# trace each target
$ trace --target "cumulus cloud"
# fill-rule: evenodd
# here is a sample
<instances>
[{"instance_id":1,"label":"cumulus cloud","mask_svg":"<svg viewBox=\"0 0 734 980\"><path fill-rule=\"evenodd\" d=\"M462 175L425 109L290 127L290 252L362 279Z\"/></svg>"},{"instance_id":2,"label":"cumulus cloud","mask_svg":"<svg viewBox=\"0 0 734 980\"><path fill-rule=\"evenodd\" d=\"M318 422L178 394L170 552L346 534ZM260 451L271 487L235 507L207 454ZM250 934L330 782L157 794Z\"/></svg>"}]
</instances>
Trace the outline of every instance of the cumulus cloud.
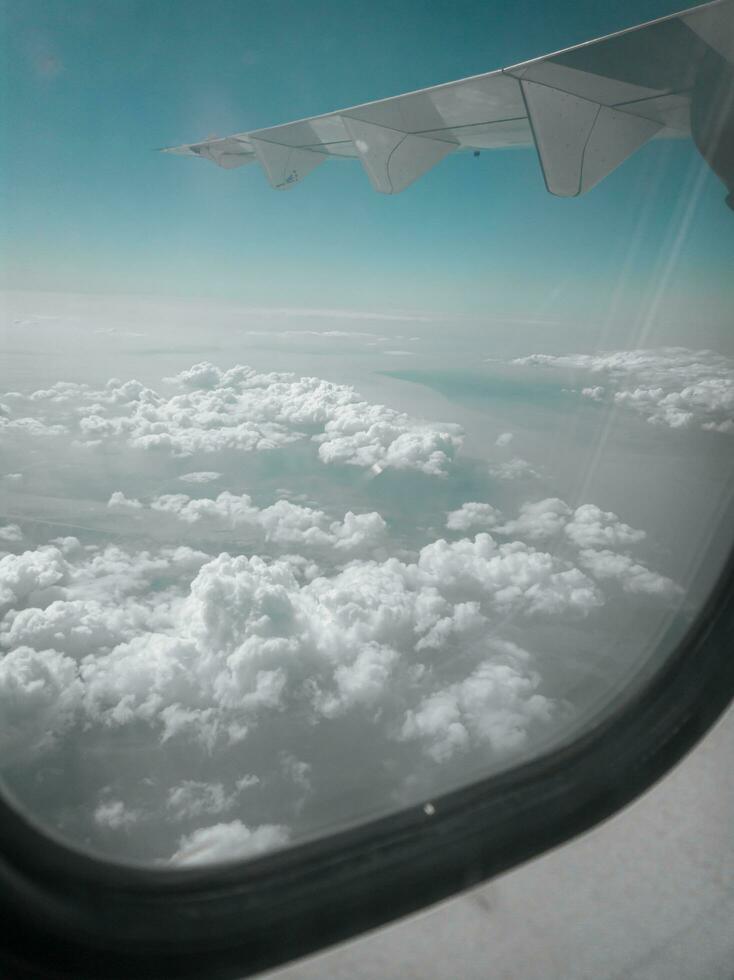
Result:
<instances>
[{"instance_id":1,"label":"cumulus cloud","mask_svg":"<svg viewBox=\"0 0 734 980\"><path fill-rule=\"evenodd\" d=\"M578 548L590 548L603 546L616 548L632 545L643 540L646 536L644 531L635 529L624 523L612 512L606 512L594 505L588 504L579 507L575 510L570 521L564 526L564 532Z\"/></svg>"},{"instance_id":2,"label":"cumulus cloud","mask_svg":"<svg viewBox=\"0 0 734 980\"><path fill-rule=\"evenodd\" d=\"M477 528L485 529L494 527L501 519L501 513L490 504L478 502L468 502L463 504L461 508L448 513L446 524L447 529L457 531L466 531Z\"/></svg>"},{"instance_id":3,"label":"cumulus cloud","mask_svg":"<svg viewBox=\"0 0 734 980\"><path fill-rule=\"evenodd\" d=\"M547 722L552 718L555 708L553 701L536 692L540 682L538 674L527 669L528 654L513 643L498 644L498 657L482 663L465 679L433 693L423 699L416 709L407 711L400 735L404 740L419 739L427 754L437 762L445 762L455 755L477 745L486 745L498 756L517 751L527 742L529 730L538 722Z\"/></svg>"},{"instance_id":4,"label":"cumulus cloud","mask_svg":"<svg viewBox=\"0 0 734 980\"><path fill-rule=\"evenodd\" d=\"M533 541L540 541L549 539L557 535L563 530L572 514L571 508L563 501L558 498L547 498L541 501L524 503L520 508L518 517L497 528L498 532L523 538Z\"/></svg>"},{"instance_id":5,"label":"cumulus cloud","mask_svg":"<svg viewBox=\"0 0 734 980\"><path fill-rule=\"evenodd\" d=\"M25 602L42 603L58 595L53 590L65 580L68 567L62 554L58 548L50 546L16 555L6 555L0 559L0 612Z\"/></svg>"},{"instance_id":6,"label":"cumulus cloud","mask_svg":"<svg viewBox=\"0 0 734 980\"><path fill-rule=\"evenodd\" d=\"M50 746L72 725L81 700L83 691L75 661L52 649L38 651L27 647L18 647L0 658L0 701L2 721L0 728L0 764L8 764L20 756L31 755Z\"/></svg>"},{"instance_id":7,"label":"cumulus cloud","mask_svg":"<svg viewBox=\"0 0 734 980\"><path fill-rule=\"evenodd\" d=\"M678 587L621 552L645 537L613 513L588 504L574 509L558 498L526 502L509 518L487 502L469 500L445 516L449 536L391 557L386 523L378 512L331 515L303 497L260 506L249 495L224 491L213 497L128 491L112 491L107 504L117 527L143 533L148 525L178 540L218 541L211 555L189 547L128 547L69 536L0 561L0 761L49 758L65 736L96 747L127 737L172 761L172 769L160 768L136 798L121 776L99 778L86 811L86 832L127 841L157 821L179 838L169 863L192 864L247 856L288 842L290 823L311 806L325 778L314 743L371 739L427 768L479 751L491 763L521 749L557 717L559 705L546 691L536 657L507 639L527 622L539 629L592 616L613 594L621 604L625 592L669 599ZM460 431L362 400L351 387L285 373L264 374L242 366L225 371L203 362L167 380L176 393L114 378L103 388L64 382L26 396L9 396L3 421L27 432L62 429L83 445L120 445L178 456L219 450L256 451L309 440L322 463L445 475L460 445ZM190 492L205 494L221 473L193 468L178 477ZM515 457L489 470L500 480L537 476L528 462ZM6 524L0 539L18 544L20 528ZM507 447L513 434L503 432L496 444Z\"/></svg>"},{"instance_id":8,"label":"cumulus cloud","mask_svg":"<svg viewBox=\"0 0 734 980\"><path fill-rule=\"evenodd\" d=\"M611 390L614 402L641 414L649 423L666 425L672 428L698 428L725 433L734 433L734 360L710 350L692 350L681 347L663 347L656 349L648 349L554 356L545 354L536 354L516 359L512 363L522 366L535 366L578 371L604 376L605 384L584 387L581 394L594 400L603 399L606 390Z\"/></svg>"},{"instance_id":9,"label":"cumulus cloud","mask_svg":"<svg viewBox=\"0 0 734 980\"><path fill-rule=\"evenodd\" d=\"M604 546L614 548L630 546L643 540L646 536L644 531L633 528L622 521L615 513L603 510L592 504L581 505L574 510L564 501L558 498L547 498L542 500L521 505L517 518L500 523L496 519L494 526L496 533L517 536L532 541L545 541L563 534L578 548L587 548Z\"/></svg>"},{"instance_id":10,"label":"cumulus cloud","mask_svg":"<svg viewBox=\"0 0 734 980\"><path fill-rule=\"evenodd\" d=\"M440 540L421 549L416 562L357 560L332 575L302 580L290 560L222 554L212 559L185 547L132 554L115 547L72 550L66 558L56 546L1 559L13 574L5 577L15 591L0 632L0 642L12 650L2 662L7 676L3 690L18 718L33 727L39 717L50 736L65 729L72 719L109 728L142 723L156 727L162 740L193 737L207 744L230 744L247 737L265 715L286 711L292 719L335 718L354 709L383 710L385 696L396 679L410 675L423 653L447 644L480 644L495 611L529 616L586 615L603 602L603 595L581 569L519 541L498 545L487 533L450 543Z\"/></svg>"},{"instance_id":11,"label":"cumulus cloud","mask_svg":"<svg viewBox=\"0 0 734 980\"><path fill-rule=\"evenodd\" d=\"M504 447L508 445L513 440L514 434L510 432L504 432L499 435L496 440L495 445L499 447Z\"/></svg>"},{"instance_id":12,"label":"cumulus cloud","mask_svg":"<svg viewBox=\"0 0 734 980\"><path fill-rule=\"evenodd\" d=\"M238 819L227 823L221 823L199 829L181 838L178 849L170 859L169 864L179 866L191 866L229 861L250 857L285 845L289 838L288 828L280 825L261 825L250 829Z\"/></svg>"},{"instance_id":13,"label":"cumulus cloud","mask_svg":"<svg viewBox=\"0 0 734 980\"><path fill-rule=\"evenodd\" d=\"M128 498L120 491L114 491L111 495L107 505L110 510L117 513L124 513L137 512L143 510L143 505L138 499L132 498Z\"/></svg>"},{"instance_id":14,"label":"cumulus cloud","mask_svg":"<svg viewBox=\"0 0 734 980\"><path fill-rule=\"evenodd\" d=\"M383 405L365 402L352 387L289 373L260 373L241 364L225 372L205 361L165 380L182 391L170 397L134 381L123 382L113 377L102 390L65 381L34 392L25 399L36 414L21 418L0 418L0 427L46 436L70 431L81 445L95 446L118 440L134 448L167 452L177 456L232 450L247 452L272 449L309 438L316 445L319 459L325 463L383 469L414 470L437 476L445 474L461 444L461 430L457 425L426 422Z\"/></svg>"},{"instance_id":15,"label":"cumulus cloud","mask_svg":"<svg viewBox=\"0 0 734 980\"><path fill-rule=\"evenodd\" d=\"M573 509L557 497L523 505L515 519L505 520L491 505L472 502L449 514L449 525L463 534L480 523L493 523L493 532L425 545L413 560L361 557L324 575L311 568L305 556L209 555L184 547L132 552L113 545L82 547L74 537L0 560L0 596L6 613L0 624L0 646L10 651L1 662L0 708L10 719L5 748L49 745L73 724L110 730L134 724L149 726L162 744L191 740L211 751L247 741L267 719L288 718L288 732L355 713L366 720L394 712L393 730L403 739L423 738L435 758L449 753L431 719L447 715L457 748L480 736L491 747L513 744L522 721L540 718L533 706L521 710L519 700L540 694L528 656L500 643L495 627L511 614L517 619L586 617L605 603L604 582L617 580L625 591L669 599L679 592L675 584L619 551L642 541L644 534L592 504ZM205 520L241 521L259 529L261 540L301 546L327 541L334 555L385 531L378 514L329 522L323 513L282 501L261 510L248 497L224 494L212 500L170 494L140 508L190 525ZM235 789L191 779L171 788L169 815L226 813L234 805ZM425 662L444 649L462 654L470 668L437 691ZM489 717L500 696L489 691L506 677L510 701L492 722ZM537 547L550 538L566 546L566 556ZM487 714L486 728L472 713L478 703Z\"/></svg>"},{"instance_id":16,"label":"cumulus cloud","mask_svg":"<svg viewBox=\"0 0 734 980\"><path fill-rule=\"evenodd\" d=\"M136 499L130 500L117 490L110 497L108 508L118 513L146 511L174 519L185 524L224 530L242 530L250 532L260 541L288 548L327 550L340 554L372 551L385 543L386 525L382 517L376 512L357 515L349 511L341 521L330 520L323 511L282 500L264 508L257 507L248 494L236 495L224 490L217 498L192 498L184 494L169 494L153 498L147 507Z\"/></svg>"},{"instance_id":17,"label":"cumulus cloud","mask_svg":"<svg viewBox=\"0 0 734 980\"><path fill-rule=\"evenodd\" d=\"M614 579L620 583L625 592L651 595L666 599L672 599L682 594L682 588L670 579L651 570L627 555L616 553L609 550L585 549L580 552L580 563L596 578L601 580Z\"/></svg>"}]
</instances>

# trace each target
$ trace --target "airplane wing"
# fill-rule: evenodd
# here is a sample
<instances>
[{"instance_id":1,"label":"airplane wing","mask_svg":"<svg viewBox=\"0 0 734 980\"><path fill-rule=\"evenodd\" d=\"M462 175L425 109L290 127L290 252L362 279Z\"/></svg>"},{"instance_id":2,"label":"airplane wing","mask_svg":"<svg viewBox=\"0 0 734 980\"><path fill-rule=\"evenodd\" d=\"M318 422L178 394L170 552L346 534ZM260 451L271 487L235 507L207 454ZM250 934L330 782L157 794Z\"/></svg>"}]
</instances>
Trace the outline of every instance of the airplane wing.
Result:
<instances>
[{"instance_id":1,"label":"airplane wing","mask_svg":"<svg viewBox=\"0 0 734 980\"><path fill-rule=\"evenodd\" d=\"M730 68L734 60L734 1L718 1L526 62L473 77L260 130L168 148L164 152L205 158L226 169L259 162L273 188L288 189L329 158L358 158L375 190L389 194L402 191L451 152L535 146L548 191L561 197L574 197L589 190L650 139L690 136L692 104L700 66L713 57Z\"/></svg>"}]
</instances>

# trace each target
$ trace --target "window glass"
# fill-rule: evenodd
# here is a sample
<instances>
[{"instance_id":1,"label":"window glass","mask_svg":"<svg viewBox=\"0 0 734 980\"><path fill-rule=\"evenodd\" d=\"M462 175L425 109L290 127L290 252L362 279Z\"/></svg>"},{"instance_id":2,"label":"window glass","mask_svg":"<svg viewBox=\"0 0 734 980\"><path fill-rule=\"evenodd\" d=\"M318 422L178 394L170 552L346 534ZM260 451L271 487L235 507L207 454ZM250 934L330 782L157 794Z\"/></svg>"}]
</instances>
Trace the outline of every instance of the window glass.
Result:
<instances>
[{"instance_id":1,"label":"window glass","mask_svg":"<svg viewBox=\"0 0 734 980\"><path fill-rule=\"evenodd\" d=\"M260 146L255 165L229 169L241 143L186 159L152 152L154 146L241 133L491 70L673 12L664 2L618 3L612 11L537 0L516 10L474 2L238 3L30 0L0 8L8 73L3 89L2 296L0 311L0 768L3 790L43 826L72 844L118 859L178 866L252 855L439 796L568 740L629 694L670 654L701 607L730 548L734 421L734 223L725 188L687 136L688 49L672 31L659 42L679 58L683 102L661 123L634 124L640 149L585 195L553 197L571 178L550 129L535 126L546 181L524 116L496 140L487 123L473 142L457 129L442 150L407 141L374 115L354 123L323 167ZM267 184L278 168L313 170L285 194ZM402 193L382 195L369 184L406 181L426 164L426 172ZM554 112L553 98L526 86L527 111ZM579 75L596 69L571 56L552 70ZM528 84L553 91L558 78L539 71ZM379 171L388 142L398 170ZM588 150L603 171L605 140Z\"/></svg>"}]
</instances>

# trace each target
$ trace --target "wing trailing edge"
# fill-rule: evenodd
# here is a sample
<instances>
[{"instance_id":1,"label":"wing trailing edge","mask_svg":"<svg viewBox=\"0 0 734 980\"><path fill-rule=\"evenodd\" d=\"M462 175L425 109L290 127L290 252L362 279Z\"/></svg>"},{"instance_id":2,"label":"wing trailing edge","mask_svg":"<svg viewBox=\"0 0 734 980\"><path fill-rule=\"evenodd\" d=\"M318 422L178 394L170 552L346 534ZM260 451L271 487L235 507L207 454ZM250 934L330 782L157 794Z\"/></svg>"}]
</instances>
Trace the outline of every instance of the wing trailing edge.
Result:
<instances>
[{"instance_id":1,"label":"wing trailing edge","mask_svg":"<svg viewBox=\"0 0 734 980\"><path fill-rule=\"evenodd\" d=\"M401 192L453 151L535 146L547 189L556 196L571 197L585 194L651 139L690 137L692 116L701 116L701 78L715 66L718 88L734 93L734 0L715 1L505 69L265 129L168 148L164 152L204 158L228 170L258 161L273 189L288 189L329 158L358 158L374 190L389 195ZM734 154L723 153L719 139L716 171L730 190L734 190ZM710 164L715 153L696 137L696 144ZM721 129L734 129L734 109Z\"/></svg>"}]
</instances>

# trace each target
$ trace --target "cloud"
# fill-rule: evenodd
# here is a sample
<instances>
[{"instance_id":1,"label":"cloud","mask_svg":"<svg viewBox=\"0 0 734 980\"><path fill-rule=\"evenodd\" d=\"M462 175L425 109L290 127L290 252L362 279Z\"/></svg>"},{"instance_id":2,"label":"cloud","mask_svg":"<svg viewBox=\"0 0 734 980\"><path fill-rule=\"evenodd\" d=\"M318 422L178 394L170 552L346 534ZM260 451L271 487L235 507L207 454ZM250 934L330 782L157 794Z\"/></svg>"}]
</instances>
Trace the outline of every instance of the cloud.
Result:
<instances>
[{"instance_id":1,"label":"cloud","mask_svg":"<svg viewBox=\"0 0 734 980\"><path fill-rule=\"evenodd\" d=\"M95 808L93 816L94 821L98 826L114 830L126 829L137 823L140 818L140 811L128 808L122 800L105 800Z\"/></svg>"},{"instance_id":2,"label":"cloud","mask_svg":"<svg viewBox=\"0 0 734 980\"><path fill-rule=\"evenodd\" d=\"M324 575L303 556L209 555L184 547L132 552L114 545L81 547L74 537L0 560L0 591L6 612L0 624L0 646L6 648L7 696L19 718L28 699L28 718L42 717L50 740L72 722L111 729L132 724L148 725L163 743L192 739L211 750L247 740L267 719L288 717L287 732L358 712L368 718L387 711L394 691L404 692L391 710L412 711L417 732L435 715L430 671L423 672L434 651L462 651L473 670L491 660L480 677L495 676L499 638L492 630L511 613L517 622L524 618L587 617L606 602L603 583L617 580L625 591L669 599L680 592L676 584L616 550L639 543L645 535L592 504L573 509L557 497L522 505L516 519L505 521L491 505L472 502L449 514L449 525L464 534L478 523L494 522L493 533L427 543L412 561L381 557L360 557ZM326 545L334 557L382 539L385 524L377 513L330 521L322 512L283 501L258 509L248 497L223 493L213 500L166 494L140 509L186 524L210 521L257 528L261 542L303 548ZM452 680L441 703L463 718L468 696L460 686L472 672ZM201 798L224 801L228 794L191 785L175 799ZM504 666L526 670L527 660L503 646ZM551 538L566 549L555 555L532 544ZM34 679L46 657L54 668L37 683ZM479 724L463 719L462 724L469 740ZM71 692L66 701L58 696L63 682ZM530 691L525 681L515 691ZM513 539L498 543L496 534Z\"/></svg>"},{"instance_id":3,"label":"cloud","mask_svg":"<svg viewBox=\"0 0 734 980\"><path fill-rule=\"evenodd\" d=\"M155 513L182 523L217 530L243 530L251 533L259 541L283 547L327 551L341 554L373 551L384 546L386 539L386 523L377 512L356 515L349 510L341 521L329 519L323 511L281 500L265 508L258 508L248 494L236 495L224 490L217 498L192 498L184 494L169 494L153 498L147 507L137 500L130 500L117 490L110 497L107 507L118 513Z\"/></svg>"},{"instance_id":4,"label":"cloud","mask_svg":"<svg viewBox=\"0 0 734 980\"><path fill-rule=\"evenodd\" d=\"M20 527L16 524L7 524L0 527L0 542L5 542L14 544L19 542L24 538Z\"/></svg>"},{"instance_id":5,"label":"cloud","mask_svg":"<svg viewBox=\"0 0 734 980\"><path fill-rule=\"evenodd\" d=\"M597 505L587 504L581 505L574 510L564 501L558 498L547 498L537 502L529 502L521 505L518 517L501 524L496 520L494 527L497 534L518 536L531 541L543 541L558 537L562 532L577 548L585 548L603 546L616 548L636 544L646 537L645 532L623 523L615 513L601 510Z\"/></svg>"},{"instance_id":6,"label":"cloud","mask_svg":"<svg viewBox=\"0 0 734 980\"><path fill-rule=\"evenodd\" d=\"M240 793L249 787L259 783L257 776L245 776L238 780L232 791L227 792L222 782L205 782L193 780L186 780L170 789L168 793L166 806L171 819L178 821L192 819L198 819L203 816L220 815L231 811L237 804Z\"/></svg>"},{"instance_id":7,"label":"cloud","mask_svg":"<svg viewBox=\"0 0 734 980\"><path fill-rule=\"evenodd\" d=\"M515 457L508 461L498 463L490 464L488 468L489 475L497 479L509 481L518 479L529 478L540 478L540 474L528 461L518 457Z\"/></svg>"},{"instance_id":8,"label":"cloud","mask_svg":"<svg viewBox=\"0 0 734 980\"><path fill-rule=\"evenodd\" d=\"M222 474L214 471L198 471L180 475L178 479L184 482L196 484L214 482L221 478Z\"/></svg>"},{"instance_id":9,"label":"cloud","mask_svg":"<svg viewBox=\"0 0 734 980\"><path fill-rule=\"evenodd\" d=\"M3 646L25 650L15 670L33 671L46 660L57 667L43 683L13 688L13 703L19 715L27 698L30 718L42 688L49 733L54 731L54 718L64 729L74 711L83 724L115 728L133 723L154 726L163 740L194 737L207 744L228 744L247 736L265 717L287 711L291 724L338 717L355 709L384 710L383 701L392 684L421 661L415 656L448 643L482 648L487 625L496 611L530 616L585 615L603 602L602 595L580 568L516 541L499 546L485 533L472 540L438 541L423 548L414 564L395 559L354 561L335 574L303 580L291 560L221 554L213 559L186 548L133 553L114 547L72 550L66 559L55 546L1 560L16 571L11 582L27 606L7 612L0 633ZM73 693L59 716L52 713L62 678ZM13 651L3 662L8 670L20 655ZM61 593L50 595L40 587L47 584Z\"/></svg>"},{"instance_id":10,"label":"cloud","mask_svg":"<svg viewBox=\"0 0 734 980\"><path fill-rule=\"evenodd\" d=\"M618 581L625 592L655 596L670 600L682 595L683 591L680 586L668 578L653 571L626 555L616 553L609 550L584 549L580 553L580 562L594 577L600 580L613 579Z\"/></svg>"},{"instance_id":11,"label":"cloud","mask_svg":"<svg viewBox=\"0 0 734 980\"><path fill-rule=\"evenodd\" d=\"M251 829L239 820L234 820L228 823L221 823L199 829L181 838L178 849L169 860L170 865L191 866L236 860L254 856L287 844L289 837L289 832L286 827L279 825L261 825Z\"/></svg>"},{"instance_id":12,"label":"cloud","mask_svg":"<svg viewBox=\"0 0 734 980\"><path fill-rule=\"evenodd\" d=\"M479 533L474 540L465 539L449 544L442 539L421 549L417 565L418 577L421 582L441 590L444 596L455 599L481 599L504 611L512 610L531 615L540 614L560 615L585 614L604 603L603 597L588 577L576 567L547 553L538 551L520 541L497 545L489 534Z\"/></svg>"},{"instance_id":13,"label":"cloud","mask_svg":"<svg viewBox=\"0 0 734 980\"><path fill-rule=\"evenodd\" d=\"M517 366L533 366L585 372L592 375L604 375L605 385L584 386L581 394L596 401L602 399L606 390L611 390L614 403L641 414L648 422L675 428L698 428L725 433L734 433L734 360L710 350L692 350L681 347L663 347L656 349L648 349L554 356L545 354L535 354L512 361Z\"/></svg>"},{"instance_id":14,"label":"cloud","mask_svg":"<svg viewBox=\"0 0 734 980\"><path fill-rule=\"evenodd\" d=\"M598 401L602 401L605 394L605 388L602 386L592 386L590 387L584 387L581 392L583 396Z\"/></svg>"},{"instance_id":15,"label":"cloud","mask_svg":"<svg viewBox=\"0 0 734 980\"><path fill-rule=\"evenodd\" d=\"M36 651L28 647L18 647L0 658L0 702L2 721L0 728L0 763L6 765L20 757L30 756L49 747L72 725L80 705L82 688L74 660L52 649Z\"/></svg>"},{"instance_id":16,"label":"cloud","mask_svg":"<svg viewBox=\"0 0 734 980\"><path fill-rule=\"evenodd\" d=\"M246 312L252 315L262 316L319 318L319 320L328 319L372 320L377 321L400 322L422 322L431 323L445 319L446 315L405 311L384 311L380 312L337 309L309 308L249 308ZM341 331L333 331L333 333L341 334Z\"/></svg>"},{"instance_id":17,"label":"cloud","mask_svg":"<svg viewBox=\"0 0 734 980\"><path fill-rule=\"evenodd\" d=\"M488 503L472 502L466 502L459 509L448 513L446 524L447 529L457 531L467 531L477 528L486 529L491 528L498 524L502 517L499 511Z\"/></svg>"},{"instance_id":18,"label":"cloud","mask_svg":"<svg viewBox=\"0 0 734 980\"><path fill-rule=\"evenodd\" d=\"M514 434L510 432L504 432L499 435L496 440L495 445L499 447L504 447L508 445L513 440Z\"/></svg>"},{"instance_id":19,"label":"cloud","mask_svg":"<svg viewBox=\"0 0 734 980\"><path fill-rule=\"evenodd\" d=\"M56 437L66 434L69 430L63 424L47 424L35 417L22 417L10 420L0 417L0 433L4 432L14 435L33 437Z\"/></svg>"},{"instance_id":20,"label":"cloud","mask_svg":"<svg viewBox=\"0 0 734 980\"><path fill-rule=\"evenodd\" d=\"M400 736L406 740L417 739L421 741L427 754L437 762L446 762L455 755L476 746L486 745L497 757L518 751L527 742L529 730L538 722L546 723L554 716L555 706L553 701L537 692L540 682L538 674L527 669L528 654L513 643L498 644L498 657L482 663L465 679L433 693L423 699L416 709L406 713Z\"/></svg>"},{"instance_id":21,"label":"cloud","mask_svg":"<svg viewBox=\"0 0 734 980\"><path fill-rule=\"evenodd\" d=\"M128 498L120 491L114 491L111 495L107 505L108 509L116 513L135 513L143 510L143 505L138 499L132 498Z\"/></svg>"},{"instance_id":22,"label":"cloud","mask_svg":"<svg viewBox=\"0 0 734 980\"><path fill-rule=\"evenodd\" d=\"M555 729L565 709L548 691L543 660L511 641L529 623L544 636L553 623L580 623L612 600L622 612L631 594L665 602L679 595L676 585L622 552L645 537L613 513L588 504L574 509L558 498L526 502L510 520L486 502L469 501L446 517L453 540L435 539L416 551L389 557L385 522L377 512L333 518L320 509L282 500L261 508L246 494L221 493L213 499L177 493L131 499L118 490L110 498L111 508L141 531L147 521L183 540L188 529L243 530L241 549L211 554L188 547L83 544L71 535L0 561L0 756L4 762L57 766L53 753L69 745L90 759L86 796L75 811L80 837L134 848L147 839L175 865L256 854L304 830L338 777L327 745L348 754L352 745L376 746L366 765L398 755L413 773L464 759L493 766ZM133 738L140 750L111 775L104 747ZM405 793L405 766L393 771L386 762L378 775L386 793ZM148 756L161 760L148 782Z\"/></svg>"},{"instance_id":23,"label":"cloud","mask_svg":"<svg viewBox=\"0 0 734 980\"><path fill-rule=\"evenodd\" d=\"M287 373L260 373L241 364L225 372L205 361L165 380L183 391L169 398L135 381L110 380L104 389L94 389L87 385L62 382L35 392L25 399L37 415L16 419L0 418L0 430L21 429L33 435L73 433L81 445L95 446L120 440L132 448L171 453L178 457L229 450L247 452L268 450L309 439L317 446L318 458L325 463L355 466L416 470L431 475L444 476L462 442L460 426L422 421L383 405L367 403L349 386ZM43 419L44 414L53 416L53 425Z\"/></svg>"},{"instance_id":24,"label":"cloud","mask_svg":"<svg viewBox=\"0 0 734 980\"><path fill-rule=\"evenodd\" d=\"M26 551L19 555L6 555L0 559L0 613L12 606L16 606L25 602L41 602L55 596L53 589L65 581L68 565L57 547L44 547L33 551Z\"/></svg>"},{"instance_id":25,"label":"cloud","mask_svg":"<svg viewBox=\"0 0 734 980\"><path fill-rule=\"evenodd\" d=\"M533 541L540 541L549 539L559 534L565 527L572 513L571 508L563 501L558 498L547 498L538 502L531 502L521 505L518 517L497 528L498 533L516 536Z\"/></svg>"},{"instance_id":26,"label":"cloud","mask_svg":"<svg viewBox=\"0 0 734 980\"><path fill-rule=\"evenodd\" d=\"M630 546L641 541L647 536L643 530L635 529L624 523L612 512L606 512L594 505L588 504L578 507L574 512L572 518L565 526L564 532L578 548Z\"/></svg>"}]
</instances>

